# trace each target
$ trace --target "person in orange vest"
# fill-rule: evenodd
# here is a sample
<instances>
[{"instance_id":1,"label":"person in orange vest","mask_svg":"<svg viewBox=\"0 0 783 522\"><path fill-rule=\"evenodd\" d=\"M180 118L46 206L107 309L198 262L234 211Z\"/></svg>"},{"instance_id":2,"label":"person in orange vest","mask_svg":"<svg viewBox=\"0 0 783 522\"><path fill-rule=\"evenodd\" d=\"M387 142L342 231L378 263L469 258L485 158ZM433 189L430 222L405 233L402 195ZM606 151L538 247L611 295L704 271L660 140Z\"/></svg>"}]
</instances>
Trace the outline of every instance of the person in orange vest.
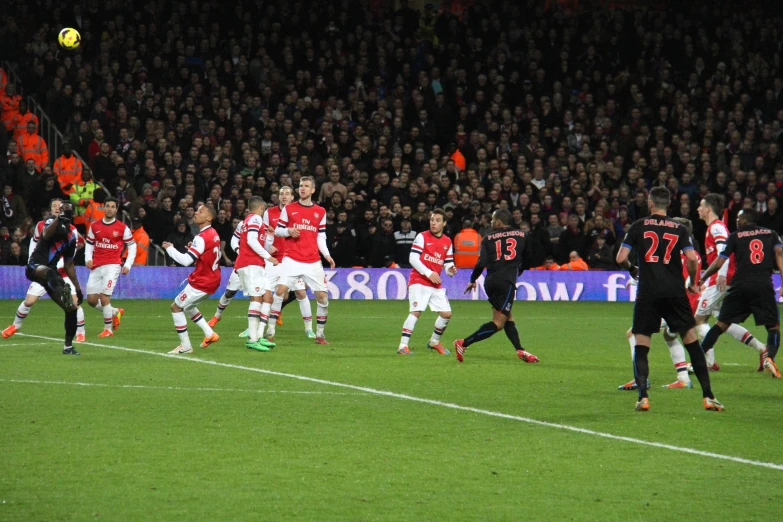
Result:
<instances>
[{"instance_id":1,"label":"person in orange vest","mask_svg":"<svg viewBox=\"0 0 783 522\"><path fill-rule=\"evenodd\" d=\"M103 190L96 190L93 195L93 198L88 203L84 215L84 219L85 229L89 232L91 225L96 222L104 218L105 214L104 206L106 195Z\"/></svg>"},{"instance_id":2,"label":"person in orange vest","mask_svg":"<svg viewBox=\"0 0 783 522\"><path fill-rule=\"evenodd\" d=\"M28 106L26 100L20 100L18 110L14 116L13 124L14 128L14 137L17 137L23 134L28 127L28 122L32 121L35 125L35 129L37 132L39 125L39 121L38 116L28 110Z\"/></svg>"},{"instance_id":3,"label":"person in orange vest","mask_svg":"<svg viewBox=\"0 0 783 522\"><path fill-rule=\"evenodd\" d=\"M459 149L455 143L452 143L452 153L449 158L454 161L456 167L461 171L466 171L466 160L464 156Z\"/></svg>"},{"instance_id":4,"label":"person in orange vest","mask_svg":"<svg viewBox=\"0 0 783 522\"><path fill-rule=\"evenodd\" d=\"M8 132L12 132L14 127L14 120L15 116L18 111L21 100L21 96L16 94L15 84L10 83L7 84L5 93L0 93L0 104L2 107L2 114L0 120Z\"/></svg>"},{"instance_id":5,"label":"person in orange vest","mask_svg":"<svg viewBox=\"0 0 783 522\"><path fill-rule=\"evenodd\" d=\"M73 153L71 144L68 140L63 143L63 153L55 162L53 168L53 172L56 176L61 189L65 195L69 195L74 191L74 186L81 180L83 169L83 163Z\"/></svg>"},{"instance_id":6,"label":"person in orange vest","mask_svg":"<svg viewBox=\"0 0 783 522\"><path fill-rule=\"evenodd\" d=\"M27 126L27 132L20 135L16 138L18 151L25 163L29 159L33 159L37 170L40 171L43 167L49 163L49 156L48 147L44 139L36 132L36 125L34 121L28 121Z\"/></svg>"},{"instance_id":7,"label":"person in orange vest","mask_svg":"<svg viewBox=\"0 0 783 522\"><path fill-rule=\"evenodd\" d=\"M132 221L132 236L137 246L135 260L133 264L135 266L147 266L150 242L149 236L142 225L142 220L138 217L134 217ZM127 251L124 256L127 257Z\"/></svg>"},{"instance_id":8,"label":"person in orange vest","mask_svg":"<svg viewBox=\"0 0 783 522\"><path fill-rule=\"evenodd\" d=\"M569 255L569 262L560 266L559 270L585 271L589 270L586 262L580 257L577 251L572 251Z\"/></svg>"},{"instance_id":9,"label":"person in orange vest","mask_svg":"<svg viewBox=\"0 0 783 522\"><path fill-rule=\"evenodd\" d=\"M91 172L86 168L82 173L82 178L81 183L74 184L74 189L69 198L74 207L74 214L73 223L79 231L86 234L84 215L87 207L94 196L94 192L102 190L92 180Z\"/></svg>"},{"instance_id":10,"label":"person in orange vest","mask_svg":"<svg viewBox=\"0 0 783 522\"><path fill-rule=\"evenodd\" d=\"M529 270L556 271L562 269L555 261L552 255L546 257L544 265L538 266Z\"/></svg>"},{"instance_id":11,"label":"person in orange vest","mask_svg":"<svg viewBox=\"0 0 783 522\"><path fill-rule=\"evenodd\" d=\"M471 268L475 267L479 257L481 241L481 237L477 231L473 228L470 219L463 221L463 228L460 232L456 234L454 241L454 259L456 268Z\"/></svg>"}]
</instances>

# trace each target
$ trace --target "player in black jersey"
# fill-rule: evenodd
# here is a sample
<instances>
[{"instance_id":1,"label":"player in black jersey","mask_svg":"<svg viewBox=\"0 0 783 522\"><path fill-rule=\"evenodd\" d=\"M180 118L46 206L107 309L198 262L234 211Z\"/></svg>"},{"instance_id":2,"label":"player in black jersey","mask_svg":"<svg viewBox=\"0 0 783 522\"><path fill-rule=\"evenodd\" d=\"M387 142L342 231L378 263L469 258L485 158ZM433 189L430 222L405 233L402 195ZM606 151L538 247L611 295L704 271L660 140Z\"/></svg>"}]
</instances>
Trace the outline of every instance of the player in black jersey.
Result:
<instances>
[{"instance_id":1,"label":"player in black jersey","mask_svg":"<svg viewBox=\"0 0 783 522\"><path fill-rule=\"evenodd\" d=\"M780 342L780 321L776 295L771 278L772 272L777 267L783 274L783 242L777 232L757 226L759 215L755 209L743 209L737 217L737 230L728 237L725 249L703 274L705 279L720 270L730 255L734 254L736 262L736 269L731 286L721 306L718 322L710 329L703 342L705 352L713 347L719 336L733 324L744 322L752 313L757 325L764 325L768 332L766 357L764 357L763 368L775 378L782 378L774 361Z\"/></svg>"},{"instance_id":2,"label":"player in black jersey","mask_svg":"<svg viewBox=\"0 0 783 522\"><path fill-rule=\"evenodd\" d=\"M28 279L43 286L53 301L65 311L65 344L62 354L79 355L72 344L77 328L77 305L73 301L70 288L58 273L56 267L59 260L63 258L65 272L76 287L76 292L78 304L82 304L83 296L76 275L73 260L77 247L77 233L71 224L73 213L73 205L69 203L63 203L59 215L46 221L42 236L35 249L26 268L25 274Z\"/></svg>"},{"instance_id":3,"label":"player in black jersey","mask_svg":"<svg viewBox=\"0 0 783 522\"><path fill-rule=\"evenodd\" d=\"M634 312L632 331L635 337L634 372L639 394L635 409L639 411L649 411L649 403L647 383L649 372L648 358L651 336L660 330L661 319L665 320L671 332L680 334L691 359L692 366L702 388L704 409L718 411L723 410L723 405L716 400L712 392L705 356L695 332L695 322L685 288L680 251L686 256L688 272L692 283L689 291L698 292L697 278L698 260L686 227L667 217L666 210L671 200L669 191L662 187L655 187L649 192L648 205L651 215L633 223L625 237L616 259L620 266L631 271L632 275L638 275L639 283ZM634 268L627 258L633 248L638 253L638 266Z\"/></svg>"},{"instance_id":4,"label":"player in black jersey","mask_svg":"<svg viewBox=\"0 0 783 522\"><path fill-rule=\"evenodd\" d=\"M517 329L511 311L516 291L516 280L524 269L526 241L524 232L512 228L513 221L511 212L506 209L500 209L495 211L492 217L492 230L482 240L479 259L474 268L465 293L473 290L476 286L476 281L486 266L487 270L484 287L489 302L493 308L493 318L464 340L460 339L454 342L457 360L462 363L465 349L473 343L487 339L498 331L503 329L516 350L519 358L528 363L538 363L539 359L521 346Z\"/></svg>"}]
</instances>

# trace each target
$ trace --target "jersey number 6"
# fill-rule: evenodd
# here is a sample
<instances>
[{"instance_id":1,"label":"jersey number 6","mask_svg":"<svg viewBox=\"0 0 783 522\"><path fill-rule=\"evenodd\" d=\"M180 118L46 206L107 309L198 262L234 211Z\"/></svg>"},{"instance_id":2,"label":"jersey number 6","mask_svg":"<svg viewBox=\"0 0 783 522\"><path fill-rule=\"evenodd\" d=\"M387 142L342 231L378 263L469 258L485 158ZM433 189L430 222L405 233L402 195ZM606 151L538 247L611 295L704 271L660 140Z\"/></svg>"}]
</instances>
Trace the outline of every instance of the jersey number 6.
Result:
<instances>
[{"instance_id":1,"label":"jersey number 6","mask_svg":"<svg viewBox=\"0 0 783 522\"><path fill-rule=\"evenodd\" d=\"M513 260L516 256L516 251L517 243L516 239L512 238L506 238L505 243L505 249L508 253L504 255L502 251L503 249L501 245L502 241L498 241L495 243L497 260L499 260L502 258L506 260Z\"/></svg>"}]
</instances>

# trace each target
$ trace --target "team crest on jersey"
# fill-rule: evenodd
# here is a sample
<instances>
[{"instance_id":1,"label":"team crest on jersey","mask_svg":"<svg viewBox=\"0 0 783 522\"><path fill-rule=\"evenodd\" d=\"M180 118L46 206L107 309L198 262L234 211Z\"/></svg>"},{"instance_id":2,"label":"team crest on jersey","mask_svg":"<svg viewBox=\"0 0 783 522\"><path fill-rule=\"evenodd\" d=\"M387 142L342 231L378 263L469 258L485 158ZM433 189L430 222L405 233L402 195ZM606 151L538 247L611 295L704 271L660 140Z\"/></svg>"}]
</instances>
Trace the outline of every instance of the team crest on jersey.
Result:
<instances>
[{"instance_id":1,"label":"team crest on jersey","mask_svg":"<svg viewBox=\"0 0 783 522\"><path fill-rule=\"evenodd\" d=\"M415 301L413 304L414 307L418 306L418 302Z\"/></svg>"},{"instance_id":2,"label":"team crest on jersey","mask_svg":"<svg viewBox=\"0 0 783 522\"><path fill-rule=\"evenodd\" d=\"M316 219L320 217L318 212L315 212L314 215Z\"/></svg>"},{"instance_id":3,"label":"team crest on jersey","mask_svg":"<svg viewBox=\"0 0 783 522\"><path fill-rule=\"evenodd\" d=\"M113 231L113 236L114 238L118 237L119 233L117 231Z\"/></svg>"}]
</instances>

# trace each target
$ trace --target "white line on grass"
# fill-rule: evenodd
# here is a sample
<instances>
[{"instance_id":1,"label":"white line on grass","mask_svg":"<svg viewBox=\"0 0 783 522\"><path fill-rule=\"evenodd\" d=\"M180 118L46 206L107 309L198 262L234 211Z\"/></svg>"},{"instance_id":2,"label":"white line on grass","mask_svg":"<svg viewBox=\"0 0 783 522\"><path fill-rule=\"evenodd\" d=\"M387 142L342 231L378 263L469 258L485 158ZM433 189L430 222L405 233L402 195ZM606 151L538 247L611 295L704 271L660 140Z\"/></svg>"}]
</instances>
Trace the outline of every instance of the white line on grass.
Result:
<instances>
[{"instance_id":1,"label":"white line on grass","mask_svg":"<svg viewBox=\"0 0 783 522\"><path fill-rule=\"evenodd\" d=\"M451 403L366 387L264 369L183 356L171 355L165 353L119 346L86 342L81 344L130 352L139 353L209 365L235 369L288 378L358 391L376 395L389 397L462 411L475 413L487 416L511 420L614 440L690 454L783 471L783 464L779 464L753 460L667 444L611 434L568 425L544 421ZM24 334L18 335L61 342L61 338Z\"/></svg>"},{"instance_id":2,"label":"white line on grass","mask_svg":"<svg viewBox=\"0 0 783 522\"><path fill-rule=\"evenodd\" d=\"M0 342L0 348L4 347L17 346L33 346L44 345L48 345L51 343L45 343L41 342L39 343L6 343L2 342L1 344Z\"/></svg>"},{"instance_id":3,"label":"white line on grass","mask_svg":"<svg viewBox=\"0 0 783 522\"><path fill-rule=\"evenodd\" d=\"M328 395L365 395L362 393L334 392L312 391L268 390L239 389L227 388L189 387L163 386L136 385L126 384L115 384L93 383L61 381L55 381L12 379L0 379L0 382L11 383L37 384L54 385L66 385L82 387L93 387L110 388L164 390L211 392L233 392L287 394Z\"/></svg>"}]
</instances>

